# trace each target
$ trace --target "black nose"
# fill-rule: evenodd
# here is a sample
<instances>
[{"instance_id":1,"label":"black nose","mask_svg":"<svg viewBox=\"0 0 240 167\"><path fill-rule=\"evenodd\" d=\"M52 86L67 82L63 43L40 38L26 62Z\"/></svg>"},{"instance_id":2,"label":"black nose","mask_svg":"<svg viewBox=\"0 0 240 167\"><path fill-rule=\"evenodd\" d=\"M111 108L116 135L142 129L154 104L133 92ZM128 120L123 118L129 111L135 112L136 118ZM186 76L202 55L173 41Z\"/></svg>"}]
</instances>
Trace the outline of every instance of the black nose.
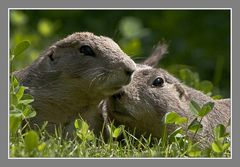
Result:
<instances>
[{"instance_id":1,"label":"black nose","mask_svg":"<svg viewBox=\"0 0 240 167\"><path fill-rule=\"evenodd\" d=\"M123 90L120 91L112 96L114 99L120 100L122 97L123 95L124 97L124 93L125 94Z\"/></svg>"},{"instance_id":2,"label":"black nose","mask_svg":"<svg viewBox=\"0 0 240 167\"><path fill-rule=\"evenodd\" d=\"M126 75L131 76L134 71L135 70L130 69L126 69L125 72Z\"/></svg>"}]
</instances>

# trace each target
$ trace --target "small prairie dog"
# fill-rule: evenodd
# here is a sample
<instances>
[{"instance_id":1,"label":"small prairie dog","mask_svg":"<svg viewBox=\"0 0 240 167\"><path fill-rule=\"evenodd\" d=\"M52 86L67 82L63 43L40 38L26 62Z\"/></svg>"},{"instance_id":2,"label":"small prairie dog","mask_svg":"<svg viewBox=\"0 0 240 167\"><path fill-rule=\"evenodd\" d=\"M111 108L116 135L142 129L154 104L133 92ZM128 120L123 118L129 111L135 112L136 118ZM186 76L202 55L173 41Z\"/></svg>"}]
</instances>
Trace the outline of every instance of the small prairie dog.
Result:
<instances>
[{"instance_id":1,"label":"small prairie dog","mask_svg":"<svg viewBox=\"0 0 240 167\"><path fill-rule=\"evenodd\" d=\"M103 104L104 104L103 112L106 118L118 125L123 125L132 132L135 131L135 135L139 137L142 135L148 136L151 134L153 137L160 138L163 125L162 119L167 112L175 112L182 116L187 117L190 123L195 117L191 112L189 106L190 101L193 100L202 105L208 102L213 102L214 106L213 110L203 118L202 122L203 126L203 130L199 132L196 138L199 141L204 145L212 141L213 140L212 131L217 124L222 124L227 125L231 115L231 103L230 99L215 100L199 91L189 87L183 84L177 79L164 70L159 68L153 68L147 65L142 65L138 64L136 70L133 74L132 80L129 85L124 86L121 91L107 99ZM177 128L172 124L167 126L168 134Z\"/></svg>"}]
</instances>

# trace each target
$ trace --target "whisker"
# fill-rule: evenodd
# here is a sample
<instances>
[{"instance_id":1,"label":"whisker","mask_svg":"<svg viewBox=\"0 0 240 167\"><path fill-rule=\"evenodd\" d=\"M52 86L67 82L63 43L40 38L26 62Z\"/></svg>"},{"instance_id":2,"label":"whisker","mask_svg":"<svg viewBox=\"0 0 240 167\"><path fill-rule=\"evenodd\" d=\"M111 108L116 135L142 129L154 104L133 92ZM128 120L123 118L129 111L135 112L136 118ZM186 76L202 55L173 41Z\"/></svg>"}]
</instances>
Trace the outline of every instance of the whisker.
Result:
<instances>
[{"instance_id":1,"label":"whisker","mask_svg":"<svg viewBox=\"0 0 240 167\"><path fill-rule=\"evenodd\" d=\"M94 82L100 80L98 78L102 76L104 73L101 73L99 74L91 80L90 84L89 85L88 89L90 89L94 83Z\"/></svg>"}]
</instances>

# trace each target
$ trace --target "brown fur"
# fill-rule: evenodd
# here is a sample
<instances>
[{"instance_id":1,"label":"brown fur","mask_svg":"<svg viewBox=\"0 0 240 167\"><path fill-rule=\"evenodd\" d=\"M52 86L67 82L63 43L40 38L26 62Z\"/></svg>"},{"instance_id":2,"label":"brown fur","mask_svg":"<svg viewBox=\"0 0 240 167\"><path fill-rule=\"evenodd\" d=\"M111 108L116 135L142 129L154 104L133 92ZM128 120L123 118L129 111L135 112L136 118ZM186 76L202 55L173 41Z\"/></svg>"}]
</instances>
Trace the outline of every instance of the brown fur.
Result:
<instances>
[{"instance_id":1,"label":"brown fur","mask_svg":"<svg viewBox=\"0 0 240 167\"><path fill-rule=\"evenodd\" d=\"M112 119L118 125L122 124L132 131L135 129L136 137L144 134L147 136L151 134L154 137L160 138L162 133L161 132L163 126L162 119L165 114L169 112L176 112L180 115L188 118L190 123L195 118L189 108L189 103L191 99L202 105L208 102L212 102L215 104L214 109L202 120L203 127L203 131L196 136L198 141L202 142L203 145L213 140L212 131L213 127L220 123L226 125L227 125L231 115L231 99L215 100L199 91L189 87L183 84L177 79L171 75L166 71L162 69L157 69L144 65L137 65L137 69L133 74L133 78L129 85L123 87L122 91L110 97L105 103L105 111L112 122ZM160 87L153 86L152 83L158 77L162 77L164 80L164 84ZM169 132L173 131L176 126L167 126Z\"/></svg>"},{"instance_id":2,"label":"brown fur","mask_svg":"<svg viewBox=\"0 0 240 167\"><path fill-rule=\"evenodd\" d=\"M115 93L124 85L128 84L130 81L132 72L135 70L135 64L120 48L116 43L109 38L101 36L97 36L88 32L82 32L80 33L75 33L57 42L48 48L37 60L27 67L13 74L19 79L20 83L28 88L27 92L33 96L35 100L32 105L38 115L30 121L32 125L41 125L44 121L48 121L48 130L52 132L55 125L62 124L66 131L72 133L73 126L72 121L80 115L83 119L89 123L91 129L94 129L95 132L99 132L103 121L99 112L97 114L97 107L101 100ZM89 56L79 52L79 48L84 45L89 45L95 54L95 56Z\"/></svg>"}]
</instances>

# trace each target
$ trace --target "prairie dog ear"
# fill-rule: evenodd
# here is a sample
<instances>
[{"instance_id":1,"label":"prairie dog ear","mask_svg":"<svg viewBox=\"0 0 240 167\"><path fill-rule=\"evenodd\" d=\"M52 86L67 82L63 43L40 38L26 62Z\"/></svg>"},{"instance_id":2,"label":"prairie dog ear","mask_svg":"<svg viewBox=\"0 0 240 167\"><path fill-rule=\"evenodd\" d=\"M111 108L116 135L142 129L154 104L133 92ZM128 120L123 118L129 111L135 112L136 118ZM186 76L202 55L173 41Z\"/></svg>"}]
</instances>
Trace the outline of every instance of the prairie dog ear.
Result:
<instances>
[{"instance_id":1,"label":"prairie dog ear","mask_svg":"<svg viewBox=\"0 0 240 167\"><path fill-rule=\"evenodd\" d=\"M174 84L174 86L179 95L179 98L182 100L187 100L188 99L188 95L184 88L180 85L182 84L176 83L178 84Z\"/></svg>"},{"instance_id":2,"label":"prairie dog ear","mask_svg":"<svg viewBox=\"0 0 240 167\"><path fill-rule=\"evenodd\" d=\"M47 51L42 54L45 54L43 55L47 57L52 61L54 61L54 54L56 47L55 45L54 45L50 47Z\"/></svg>"},{"instance_id":3,"label":"prairie dog ear","mask_svg":"<svg viewBox=\"0 0 240 167\"><path fill-rule=\"evenodd\" d=\"M160 41L153 51L152 54L141 64L144 64L152 67L156 67L165 54L169 53L168 52L168 46L165 41Z\"/></svg>"},{"instance_id":4,"label":"prairie dog ear","mask_svg":"<svg viewBox=\"0 0 240 167\"><path fill-rule=\"evenodd\" d=\"M48 56L51 61L54 61L55 59L54 54L57 48L64 48L77 46L79 43L78 41L74 40L63 40L65 39L61 40L57 42L52 46L45 52L44 53L45 56Z\"/></svg>"},{"instance_id":5,"label":"prairie dog ear","mask_svg":"<svg viewBox=\"0 0 240 167\"><path fill-rule=\"evenodd\" d=\"M79 43L79 41L75 40L67 40L63 39L63 40L58 41L55 45L58 47L62 48L71 47L77 46Z\"/></svg>"}]
</instances>

